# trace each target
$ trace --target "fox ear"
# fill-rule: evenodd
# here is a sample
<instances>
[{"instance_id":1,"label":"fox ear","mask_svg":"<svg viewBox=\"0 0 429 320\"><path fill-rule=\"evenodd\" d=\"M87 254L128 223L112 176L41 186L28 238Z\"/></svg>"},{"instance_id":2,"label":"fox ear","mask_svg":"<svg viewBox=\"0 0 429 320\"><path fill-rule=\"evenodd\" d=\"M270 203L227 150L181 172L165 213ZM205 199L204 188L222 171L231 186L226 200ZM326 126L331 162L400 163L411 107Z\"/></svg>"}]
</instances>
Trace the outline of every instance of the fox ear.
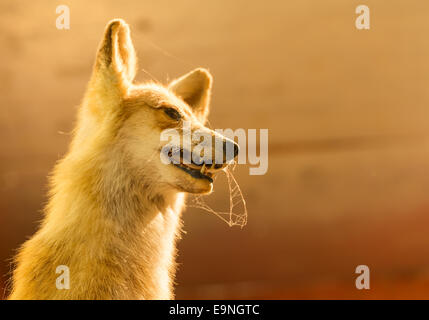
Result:
<instances>
[{"instance_id":1,"label":"fox ear","mask_svg":"<svg viewBox=\"0 0 429 320\"><path fill-rule=\"evenodd\" d=\"M98 76L111 78L112 74L118 81L119 85L127 86L133 81L136 71L136 55L130 36L130 30L128 25L121 19L113 19L106 26L103 38L98 48L94 70L94 76Z\"/></svg>"},{"instance_id":2,"label":"fox ear","mask_svg":"<svg viewBox=\"0 0 429 320\"><path fill-rule=\"evenodd\" d=\"M104 113L109 106L114 107L118 105L118 103L131 84L135 76L136 68L136 58L135 51L130 36L130 31L128 25L121 19L114 19L109 22L105 29L104 35L97 52L93 73L87 91L85 101L95 113Z\"/></svg>"},{"instance_id":3,"label":"fox ear","mask_svg":"<svg viewBox=\"0 0 429 320\"><path fill-rule=\"evenodd\" d=\"M128 25L121 19L115 19L110 21L106 27L103 39L100 44L97 54L96 63L96 68L107 69L111 68L121 79L130 83L132 82L135 76L136 68L136 57L134 48L130 36L130 30Z\"/></svg>"},{"instance_id":4,"label":"fox ear","mask_svg":"<svg viewBox=\"0 0 429 320\"><path fill-rule=\"evenodd\" d=\"M184 100L193 110L194 114L204 123L207 119L209 108L212 84L212 77L208 70L202 68L198 68L183 76L175 80L169 85L169 89L173 91L178 96Z\"/></svg>"}]
</instances>

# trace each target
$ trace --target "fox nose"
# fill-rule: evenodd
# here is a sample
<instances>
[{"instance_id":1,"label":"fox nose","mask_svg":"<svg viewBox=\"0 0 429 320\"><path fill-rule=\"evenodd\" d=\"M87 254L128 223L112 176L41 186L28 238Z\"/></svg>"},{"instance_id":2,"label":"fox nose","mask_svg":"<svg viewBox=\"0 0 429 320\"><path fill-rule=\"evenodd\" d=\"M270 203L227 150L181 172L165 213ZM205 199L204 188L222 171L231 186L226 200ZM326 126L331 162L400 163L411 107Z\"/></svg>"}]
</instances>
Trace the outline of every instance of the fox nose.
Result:
<instances>
[{"instance_id":1,"label":"fox nose","mask_svg":"<svg viewBox=\"0 0 429 320\"><path fill-rule=\"evenodd\" d=\"M240 149L238 144L234 142L234 158L238 156L239 152Z\"/></svg>"},{"instance_id":2,"label":"fox nose","mask_svg":"<svg viewBox=\"0 0 429 320\"><path fill-rule=\"evenodd\" d=\"M229 161L233 159L238 156L239 150L239 145L233 141L231 140L224 140L223 147L223 149L226 161Z\"/></svg>"}]
</instances>

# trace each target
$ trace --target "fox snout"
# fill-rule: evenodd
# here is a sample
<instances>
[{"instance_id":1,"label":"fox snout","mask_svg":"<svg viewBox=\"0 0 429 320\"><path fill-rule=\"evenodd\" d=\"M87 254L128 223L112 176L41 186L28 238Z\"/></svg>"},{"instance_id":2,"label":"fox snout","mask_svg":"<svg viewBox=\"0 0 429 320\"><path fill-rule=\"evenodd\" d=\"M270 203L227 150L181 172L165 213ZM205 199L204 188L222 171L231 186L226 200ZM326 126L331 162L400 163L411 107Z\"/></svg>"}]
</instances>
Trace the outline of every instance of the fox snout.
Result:
<instances>
[{"instance_id":1,"label":"fox snout","mask_svg":"<svg viewBox=\"0 0 429 320\"><path fill-rule=\"evenodd\" d=\"M191 152L187 149L180 148L179 155L175 157L177 162L173 164L195 178L208 180L209 182L213 182L213 176L219 171L227 167L238 154L239 150L239 146L232 140L222 137L215 137L215 149L208 149L212 152L205 152L198 151L198 146Z\"/></svg>"},{"instance_id":2,"label":"fox snout","mask_svg":"<svg viewBox=\"0 0 429 320\"><path fill-rule=\"evenodd\" d=\"M221 169L225 167L233 161L237 156L239 152L239 145L232 140L224 137L216 138L220 140L215 140L214 155L204 163L208 164L212 164L211 168L216 169Z\"/></svg>"},{"instance_id":3,"label":"fox snout","mask_svg":"<svg viewBox=\"0 0 429 320\"><path fill-rule=\"evenodd\" d=\"M221 169L228 165L233 160L236 158L239 152L239 145L232 140L225 138L216 138L214 141L214 148L208 150L212 151L208 153L206 149L200 150L198 146L190 149L185 147L170 149L168 156L176 162L188 164L200 167L204 165L207 169L216 170Z\"/></svg>"},{"instance_id":4,"label":"fox snout","mask_svg":"<svg viewBox=\"0 0 429 320\"><path fill-rule=\"evenodd\" d=\"M239 152L240 149L238 144L233 141L229 139L225 139L223 145L223 152L226 156L226 162L228 162L234 159L238 156ZM233 150L232 152L228 151L232 149Z\"/></svg>"},{"instance_id":5,"label":"fox snout","mask_svg":"<svg viewBox=\"0 0 429 320\"><path fill-rule=\"evenodd\" d=\"M211 143L210 147L205 143L201 143L196 146L194 146L192 154L192 162L197 165L205 165L209 169L221 169L228 165L233 160L236 158L239 152L239 145L232 140L226 137L215 132L210 130L210 134L212 139L208 139ZM203 147L201 150L198 148L202 146Z\"/></svg>"}]
</instances>

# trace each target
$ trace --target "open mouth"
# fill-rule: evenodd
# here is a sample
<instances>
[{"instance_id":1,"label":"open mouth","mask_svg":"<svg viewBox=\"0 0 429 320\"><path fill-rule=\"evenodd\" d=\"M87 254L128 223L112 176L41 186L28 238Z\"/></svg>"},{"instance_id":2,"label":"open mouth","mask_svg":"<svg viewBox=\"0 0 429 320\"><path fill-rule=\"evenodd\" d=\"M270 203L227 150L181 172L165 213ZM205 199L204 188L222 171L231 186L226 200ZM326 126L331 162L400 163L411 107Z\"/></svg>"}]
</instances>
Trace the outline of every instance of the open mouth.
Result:
<instances>
[{"instance_id":1,"label":"open mouth","mask_svg":"<svg viewBox=\"0 0 429 320\"><path fill-rule=\"evenodd\" d=\"M169 153L169 157L173 157L176 161L175 160L172 164L188 174L194 178L199 179L205 179L212 183L213 179L214 171L221 169L225 165L221 164L204 164L206 163L198 164L192 162L189 164L184 164L183 161L184 158L190 158L184 156L184 152L189 155L190 153L181 149L174 153L174 157L171 151ZM199 161L202 162L204 161Z\"/></svg>"},{"instance_id":2,"label":"open mouth","mask_svg":"<svg viewBox=\"0 0 429 320\"><path fill-rule=\"evenodd\" d=\"M182 170L190 175L194 178L201 179L205 179L212 183L213 181L212 177L213 173L207 171L205 164L199 168L195 168L188 166L184 164L175 164L173 163L176 167Z\"/></svg>"}]
</instances>

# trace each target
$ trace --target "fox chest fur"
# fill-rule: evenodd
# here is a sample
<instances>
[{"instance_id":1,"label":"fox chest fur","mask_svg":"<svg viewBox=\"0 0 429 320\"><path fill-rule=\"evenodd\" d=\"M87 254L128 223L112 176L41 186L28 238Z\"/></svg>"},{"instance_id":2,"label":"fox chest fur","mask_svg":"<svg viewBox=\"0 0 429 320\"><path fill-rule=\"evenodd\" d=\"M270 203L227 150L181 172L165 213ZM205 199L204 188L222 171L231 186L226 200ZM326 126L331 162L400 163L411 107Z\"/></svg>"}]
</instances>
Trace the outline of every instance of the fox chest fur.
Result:
<instances>
[{"instance_id":1,"label":"fox chest fur","mask_svg":"<svg viewBox=\"0 0 429 320\"><path fill-rule=\"evenodd\" d=\"M132 175L116 172L114 168L105 167L109 174L103 173L103 169L88 168L82 172L85 164L65 158L57 167L54 179L57 190L47 207L47 214L41 228L32 239L25 243L17 258L18 267L15 271L15 286L10 299L172 299L172 281L175 270L175 241L180 235L180 213L183 202L183 193L151 197L150 191L146 190L145 183L135 181ZM70 279L70 288L61 290L56 287L57 271L58 266L68 266ZM95 175L90 172L99 172L100 176ZM115 181L109 181L109 177L114 177ZM70 175L69 179L62 175Z\"/></svg>"}]
</instances>

